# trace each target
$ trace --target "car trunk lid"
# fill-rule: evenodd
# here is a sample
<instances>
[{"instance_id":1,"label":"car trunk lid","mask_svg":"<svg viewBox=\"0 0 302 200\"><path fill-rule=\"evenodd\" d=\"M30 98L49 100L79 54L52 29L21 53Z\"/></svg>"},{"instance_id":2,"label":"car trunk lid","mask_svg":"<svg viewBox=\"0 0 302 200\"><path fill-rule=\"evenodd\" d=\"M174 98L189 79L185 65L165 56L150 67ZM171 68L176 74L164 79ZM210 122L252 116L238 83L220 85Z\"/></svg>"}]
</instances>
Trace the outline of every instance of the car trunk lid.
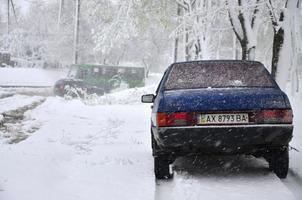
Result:
<instances>
[{"instance_id":1,"label":"car trunk lid","mask_svg":"<svg viewBox=\"0 0 302 200\"><path fill-rule=\"evenodd\" d=\"M276 88L233 88L215 89L210 88L206 89L178 90L164 91L163 98L158 110L160 112L185 112L218 111L232 111L271 109L284 109L288 108L284 98L284 93L280 89Z\"/></svg>"}]
</instances>

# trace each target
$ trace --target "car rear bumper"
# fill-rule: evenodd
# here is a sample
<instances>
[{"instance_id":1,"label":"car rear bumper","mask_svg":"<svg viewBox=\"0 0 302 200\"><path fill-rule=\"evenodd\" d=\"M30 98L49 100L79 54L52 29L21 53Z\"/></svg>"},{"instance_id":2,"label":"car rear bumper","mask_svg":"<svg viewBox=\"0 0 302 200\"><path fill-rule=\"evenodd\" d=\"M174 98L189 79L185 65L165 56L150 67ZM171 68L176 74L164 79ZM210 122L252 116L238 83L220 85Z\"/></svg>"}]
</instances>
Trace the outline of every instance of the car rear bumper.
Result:
<instances>
[{"instance_id":1,"label":"car rear bumper","mask_svg":"<svg viewBox=\"0 0 302 200\"><path fill-rule=\"evenodd\" d=\"M153 128L153 132L156 140L160 148L166 151L176 152L180 154L184 154L197 152L214 154L229 153L253 153L257 151L288 145L292 137L293 125L289 124L271 125L273 124L264 124L262 125L239 125L217 126L203 126L181 127L173 127Z\"/></svg>"}]
</instances>

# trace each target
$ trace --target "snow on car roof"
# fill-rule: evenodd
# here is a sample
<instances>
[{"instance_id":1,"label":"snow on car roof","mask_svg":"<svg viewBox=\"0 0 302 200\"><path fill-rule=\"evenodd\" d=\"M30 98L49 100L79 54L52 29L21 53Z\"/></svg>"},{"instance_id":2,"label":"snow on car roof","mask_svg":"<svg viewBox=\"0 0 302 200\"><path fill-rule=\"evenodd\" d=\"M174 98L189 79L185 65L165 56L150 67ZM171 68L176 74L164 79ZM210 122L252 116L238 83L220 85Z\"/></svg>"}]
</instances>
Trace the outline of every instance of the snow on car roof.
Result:
<instances>
[{"instance_id":1,"label":"snow on car roof","mask_svg":"<svg viewBox=\"0 0 302 200\"><path fill-rule=\"evenodd\" d=\"M173 64L170 74L165 85L167 90L172 89L182 89L205 88L212 87L216 88L227 87L275 87L275 85L265 68L260 62L250 61L224 60L214 60L212 61L199 61L176 63Z\"/></svg>"},{"instance_id":2,"label":"snow on car roof","mask_svg":"<svg viewBox=\"0 0 302 200\"><path fill-rule=\"evenodd\" d=\"M171 66L176 65L182 64L180 65L189 64L198 64L200 63L205 64L207 63L212 64L216 64L220 66L222 65L220 64L228 64L235 63L237 64L242 63L244 65L248 64L251 65L251 64L256 65L263 66L263 64L262 63L258 61L242 60L200 60L198 61L192 61L178 62L171 64L173 65Z\"/></svg>"}]
</instances>

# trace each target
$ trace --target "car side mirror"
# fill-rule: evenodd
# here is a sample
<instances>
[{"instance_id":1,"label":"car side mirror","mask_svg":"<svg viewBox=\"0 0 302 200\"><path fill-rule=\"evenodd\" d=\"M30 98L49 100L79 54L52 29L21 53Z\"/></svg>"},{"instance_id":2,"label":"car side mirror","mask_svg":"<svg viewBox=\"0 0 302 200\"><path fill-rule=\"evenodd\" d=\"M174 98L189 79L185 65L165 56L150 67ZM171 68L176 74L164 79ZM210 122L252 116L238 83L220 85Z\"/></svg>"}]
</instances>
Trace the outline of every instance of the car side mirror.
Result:
<instances>
[{"instance_id":1,"label":"car side mirror","mask_svg":"<svg viewBox=\"0 0 302 200\"><path fill-rule=\"evenodd\" d=\"M155 98L155 95L151 94L145 94L147 95L143 95L141 98L141 102L144 103L153 103Z\"/></svg>"}]
</instances>

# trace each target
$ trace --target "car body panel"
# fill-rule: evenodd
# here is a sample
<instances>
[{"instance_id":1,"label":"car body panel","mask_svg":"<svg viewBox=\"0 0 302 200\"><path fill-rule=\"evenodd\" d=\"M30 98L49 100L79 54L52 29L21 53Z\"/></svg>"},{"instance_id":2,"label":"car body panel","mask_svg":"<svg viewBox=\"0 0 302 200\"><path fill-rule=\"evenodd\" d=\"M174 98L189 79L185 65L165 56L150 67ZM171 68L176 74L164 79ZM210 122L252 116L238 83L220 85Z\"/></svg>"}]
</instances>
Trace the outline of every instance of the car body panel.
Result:
<instances>
[{"instance_id":1,"label":"car body panel","mask_svg":"<svg viewBox=\"0 0 302 200\"><path fill-rule=\"evenodd\" d=\"M179 127L165 127L157 129L153 127L154 135L158 142L158 145L162 147L167 151L172 152L176 152L180 154L200 153L215 154L229 154L240 153L251 154L259 150L263 151L269 148L279 147L288 144L292 137L293 125L280 125L264 124L262 125L225 125L221 126Z\"/></svg>"}]
</instances>

